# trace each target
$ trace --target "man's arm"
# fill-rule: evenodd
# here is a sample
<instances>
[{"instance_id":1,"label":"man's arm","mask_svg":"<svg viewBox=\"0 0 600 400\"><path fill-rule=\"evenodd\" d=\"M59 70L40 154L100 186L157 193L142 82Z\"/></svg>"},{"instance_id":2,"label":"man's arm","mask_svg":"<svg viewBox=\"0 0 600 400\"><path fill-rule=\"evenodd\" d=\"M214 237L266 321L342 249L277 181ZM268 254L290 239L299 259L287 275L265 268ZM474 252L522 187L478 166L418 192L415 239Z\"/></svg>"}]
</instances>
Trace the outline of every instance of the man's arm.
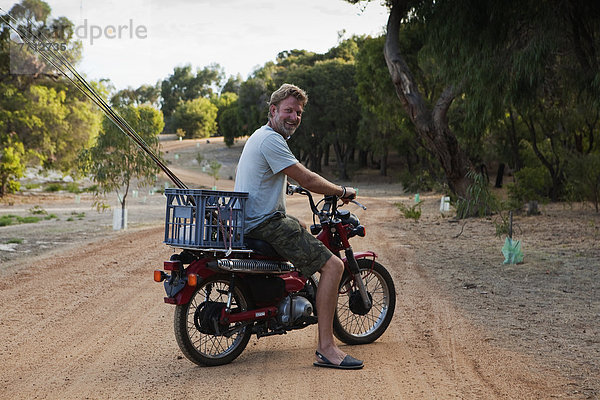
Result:
<instances>
[{"instance_id":1,"label":"man's arm","mask_svg":"<svg viewBox=\"0 0 600 400\"><path fill-rule=\"evenodd\" d=\"M300 163L297 163L284 169L283 172L289 177L296 181L298 184L312 192L328 195L336 195L341 197L344 193L343 187L332 183L319 175L309 170ZM346 197L351 198L355 196L355 190L350 187L346 187Z\"/></svg>"}]
</instances>

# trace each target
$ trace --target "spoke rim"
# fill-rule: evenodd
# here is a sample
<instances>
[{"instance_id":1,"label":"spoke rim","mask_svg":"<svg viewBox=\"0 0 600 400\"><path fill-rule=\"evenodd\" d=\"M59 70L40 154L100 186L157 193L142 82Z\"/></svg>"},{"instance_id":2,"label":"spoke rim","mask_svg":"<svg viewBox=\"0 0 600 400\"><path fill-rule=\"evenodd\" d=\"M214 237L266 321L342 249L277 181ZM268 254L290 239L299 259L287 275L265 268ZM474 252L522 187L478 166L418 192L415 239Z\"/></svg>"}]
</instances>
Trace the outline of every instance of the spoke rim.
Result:
<instances>
[{"instance_id":1,"label":"spoke rim","mask_svg":"<svg viewBox=\"0 0 600 400\"><path fill-rule=\"evenodd\" d=\"M194 315L196 310L199 305L206 301L227 302L227 295L222 292L228 292L229 283L224 281L213 281L201 287L194 295L189 304L186 317L186 329L190 342L196 351L208 358L222 358L236 349L239 343L244 339L245 328L240 329L230 337L205 334L197 330L194 321ZM240 304L241 295L239 291L236 287L232 301L232 308L237 308L243 311L247 309L247 303Z\"/></svg>"},{"instance_id":2,"label":"spoke rim","mask_svg":"<svg viewBox=\"0 0 600 400\"><path fill-rule=\"evenodd\" d=\"M389 310L389 305L390 299L389 290L382 276L374 270L369 270L363 269L361 272L361 277L364 281L365 287L372 297L372 306L368 313L364 315L360 315L352 313L349 302L351 291L349 290L339 295L336 313L339 322L342 328L349 334L356 337L364 337L373 333L382 325Z\"/></svg>"}]
</instances>

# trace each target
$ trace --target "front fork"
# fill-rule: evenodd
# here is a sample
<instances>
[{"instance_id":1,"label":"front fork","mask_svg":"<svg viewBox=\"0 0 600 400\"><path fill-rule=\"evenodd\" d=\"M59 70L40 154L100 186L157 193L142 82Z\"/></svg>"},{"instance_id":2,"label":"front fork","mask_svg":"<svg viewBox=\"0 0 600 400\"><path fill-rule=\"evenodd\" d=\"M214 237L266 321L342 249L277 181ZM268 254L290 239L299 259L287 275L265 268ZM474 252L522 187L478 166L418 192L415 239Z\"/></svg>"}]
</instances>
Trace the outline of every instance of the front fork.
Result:
<instances>
[{"instance_id":1,"label":"front fork","mask_svg":"<svg viewBox=\"0 0 600 400\"><path fill-rule=\"evenodd\" d=\"M367 310L372 307L372 303L368 294L365 286L361 276L359 267L354 255L352 248L350 247L345 249L346 261L347 259L349 269L354 278L354 281L357 286L362 299L363 303Z\"/></svg>"}]
</instances>

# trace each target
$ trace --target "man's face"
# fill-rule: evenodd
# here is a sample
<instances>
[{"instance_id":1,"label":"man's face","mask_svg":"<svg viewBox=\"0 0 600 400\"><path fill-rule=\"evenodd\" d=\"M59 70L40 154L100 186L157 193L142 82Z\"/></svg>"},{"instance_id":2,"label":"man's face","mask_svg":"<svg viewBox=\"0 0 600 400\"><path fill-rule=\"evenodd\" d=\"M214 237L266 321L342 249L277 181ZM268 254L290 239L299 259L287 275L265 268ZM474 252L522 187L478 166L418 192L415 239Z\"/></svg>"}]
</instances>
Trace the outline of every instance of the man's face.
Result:
<instances>
[{"instance_id":1,"label":"man's face","mask_svg":"<svg viewBox=\"0 0 600 400\"><path fill-rule=\"evenodd\" d=\"M271 127L276 131L286 137L291 136L300 125L303 108L300 102L294 96L289 96L279 103L278 107L272 105L270 108L271 116Z\"/></svg>"}]
</instances>

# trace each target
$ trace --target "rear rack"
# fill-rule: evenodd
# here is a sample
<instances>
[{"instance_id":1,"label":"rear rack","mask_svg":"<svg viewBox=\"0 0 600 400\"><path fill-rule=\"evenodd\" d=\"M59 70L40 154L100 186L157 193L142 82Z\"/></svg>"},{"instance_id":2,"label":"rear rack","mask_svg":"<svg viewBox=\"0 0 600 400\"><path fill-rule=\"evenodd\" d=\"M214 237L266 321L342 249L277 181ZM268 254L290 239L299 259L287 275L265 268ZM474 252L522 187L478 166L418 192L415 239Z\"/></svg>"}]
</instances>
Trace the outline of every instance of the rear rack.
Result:
<instances>
[{"instance_id":1,"label":"rear rack","mask_svg":"<svg viewBox=\"0 0 600 400\"><path fill-rule=\"evenodd\" d=\"M241 192L217 191L201 189L165 189L165 194L167 198L166 210L164 243L174 247L210 252L225 251L229 253L234 250L239 251L251 251L246 249L244 244L245 204L249 193Z\"/></svg>"}]
</instances>

